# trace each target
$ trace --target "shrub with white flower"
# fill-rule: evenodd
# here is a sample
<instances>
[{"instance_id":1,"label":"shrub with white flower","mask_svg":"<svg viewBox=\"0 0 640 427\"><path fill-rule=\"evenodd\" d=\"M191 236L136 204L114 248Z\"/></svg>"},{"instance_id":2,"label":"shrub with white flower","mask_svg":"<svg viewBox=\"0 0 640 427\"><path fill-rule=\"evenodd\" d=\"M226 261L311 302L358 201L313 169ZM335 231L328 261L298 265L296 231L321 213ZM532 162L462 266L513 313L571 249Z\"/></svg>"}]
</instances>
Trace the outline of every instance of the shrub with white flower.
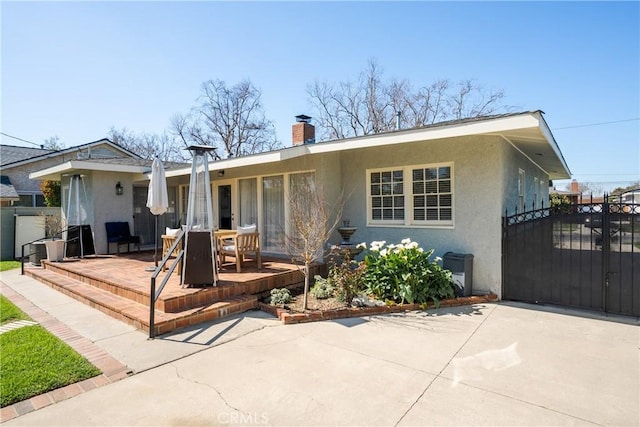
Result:
<instances>
[{"instance_id":1,"label":"shrub with white flower","mask_svg":"<svg viewBox=\"0 0 640 427\"><path fill-rule=\"evenodd\" d=\"M398 244L392 244L386 245L386 241L373 241L370 246L365 256L364 262L366 266L365 271L364 283L368 293L381 300L391 300L402 303L423 303L429 301L437 303L439 299L453 297L452 274L449 270L444 270L440 264L441 259L437 256L432 262L430 259L434 251L433 249L425 251L409 238L405 238Z\"/></svg>"}]
</instances>

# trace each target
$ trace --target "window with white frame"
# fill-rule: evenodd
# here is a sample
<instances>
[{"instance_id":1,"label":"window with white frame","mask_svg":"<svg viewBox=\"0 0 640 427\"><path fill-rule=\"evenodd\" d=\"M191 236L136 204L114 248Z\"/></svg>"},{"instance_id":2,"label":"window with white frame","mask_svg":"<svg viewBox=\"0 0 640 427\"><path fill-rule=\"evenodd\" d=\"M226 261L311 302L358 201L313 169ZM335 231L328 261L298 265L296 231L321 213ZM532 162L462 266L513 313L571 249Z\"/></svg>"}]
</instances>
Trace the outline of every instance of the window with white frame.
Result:
<instances>
[{"instance_id":1,"label":"window with white frame","mask_svg":"<svg viewBox=\"0 0 640 427\"><path fill-rule=\"evenodd\" d=\"M374 221L397 222L404 222L405 216L404 175L404 171L400 169L393 170L373 171L369 173L370 182L369 187L371 210L371 219Z\"/></svg>"},{"instance_id":2,"label":"window with white frame","mask_svg":"<svg viewBox=\"0 0 640 427\"><path fill-rule=\"evenodd\" d=\"M369 204L369 223L373 225L425 225L444 226L453 225L453 163L442 164L407 166L406 167L367 171Z\"/></svg>"},{"instance_id":3,"label":"window with white frame","mask_svg":"<svg viewBox=\"0 0 640 427\"><path fill-rule=\"evenodd\" d=\"M441 166L425 167L412 169L413 201L413 220L417 222L452 222L453 216L452 169L450 165L445 165Z\"/></svg>"}]
</instances>

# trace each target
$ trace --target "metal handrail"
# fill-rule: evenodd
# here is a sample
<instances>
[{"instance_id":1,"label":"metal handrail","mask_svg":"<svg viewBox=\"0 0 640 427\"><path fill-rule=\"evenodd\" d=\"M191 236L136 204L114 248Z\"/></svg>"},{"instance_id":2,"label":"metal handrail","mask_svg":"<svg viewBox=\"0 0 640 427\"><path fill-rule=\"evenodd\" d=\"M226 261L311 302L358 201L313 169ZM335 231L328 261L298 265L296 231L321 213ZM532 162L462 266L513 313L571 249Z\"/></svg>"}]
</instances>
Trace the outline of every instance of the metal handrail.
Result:
<instances>
[{"instance_id":1,"label":"metal handrail","mask_svg":"<svg viewBox=\"0 0 640 427\"><path fill-rule=\"evenodd\" d=\"M48 236L43 238L39 238L21 245L21 275L24 275L25 249L25 246L30 245L37 242L49 240ZM56 237L60 236L60 240L64 233L76 228L81 227L78 225L72 225L58 233L54 237L54 241ZM79 237L67 241L67 242L79 239ZM29 256L33 254L30 250Z\"/></svg>"},{"instance_id":2,"label":"metal handrail","mask_svg":"<svg viewBox=\"0 0 640 427\"><path fill-rule=\"evenodd\" d=\"M170 266L158 289L156 291L156 280L162 269L167 263L169 259L180 243L184 240L185 233L182 229L176 237L175 241L166 253L160 263L159 263L151 277L150 294L149 336L149 339L155 339L155 304L165 286L178 264L180 264L180 275L182 272L183 264L180 263L184 257L184 246L177 255L174 261Z\"/></svg>"}]
</instances>

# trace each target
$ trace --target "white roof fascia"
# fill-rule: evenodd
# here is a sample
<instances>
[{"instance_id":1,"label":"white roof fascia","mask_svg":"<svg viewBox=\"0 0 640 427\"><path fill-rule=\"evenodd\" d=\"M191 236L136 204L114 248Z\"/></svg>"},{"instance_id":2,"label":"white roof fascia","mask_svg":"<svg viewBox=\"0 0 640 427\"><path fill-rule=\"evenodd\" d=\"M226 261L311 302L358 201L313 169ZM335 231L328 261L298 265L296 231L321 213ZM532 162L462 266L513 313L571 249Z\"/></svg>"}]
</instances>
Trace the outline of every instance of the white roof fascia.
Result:
<instances>
[{"instance_id":1,"label":"white roof fascia","mask_svg":"<svg viewBox=\"0 0 640 427\"><path fill-rule=\"evenodd\" d=\"M350 140L308 145L311 154L379 146L392 145L405 143L457 137L481 134L495 133L505 131L523 128L538 127L538 120L529 116L517 116L493 119L485 122L473 122L440 127L416 129L395 132L390 134L364 136Z\"/></svg>"},{"instance_id":2,"label":"white roof fascia","mask_svg":"<svg viewBox=\"0 0 640 427\"><path fill-rule=\"evenodd\" d=\"M105 171L110 172L137 173L142 174L149 170L148 166L121 165L106 163L101 163L86 161L78 161L74 160L42 170L30 173L29 178L37 180L50 175L61 174L75 170Z\"/></svg>"},{"instance_id":3,"label":"white roof fascia","mask_svg":"<svg viewBox=\"0 0 640 427\"><path fill-rule=\"evenodd\" d=\"M221 160L209 163L209 171L270 163L299 157L309 154L317 154L414 142L483 134L492 134L520 129L540 127L539 113L522 113L524 114L480 121L444 126L402 130L380 135L369 135L340 140L310 144L305 144L276 151L229 159ZM191 167L166 172L167 178L191 174ZM553 145L555 150L558 145ZM555 151L557 156L559 151Z\"/></svg>"},{"instance_id":4,"label":"white roof fascia","mask_svg":"<svg viewBox=\"0 0 640 427\"><path fill-rule=\"evenodd\" d=\"M299 157L307 153L303 146L299 146L281 150L240 157L221 160L213 162L209 162L209 171L213 171L247 166L251 166L260 164L277 162L291 158ZM191 174L191 165L185 168L168 170L165 173L166 177L173 177L187 175ZM294 151L295 155L291 155Z\"/></svg>"},{"instance_id":5,"label":"white roof fascia","mask_svg":"<svg viewBox=\"0 0 640 427\"><path fill-rule=\"evenodd\" d=\"M546 121L540 112L536 112L536 114L539 118L539 127L543 135L544 135L557 157L561 162L563 167L569 176L573 175L572 174L560 150L560 149L547 124Z\"/></svg>"}]
</instances>

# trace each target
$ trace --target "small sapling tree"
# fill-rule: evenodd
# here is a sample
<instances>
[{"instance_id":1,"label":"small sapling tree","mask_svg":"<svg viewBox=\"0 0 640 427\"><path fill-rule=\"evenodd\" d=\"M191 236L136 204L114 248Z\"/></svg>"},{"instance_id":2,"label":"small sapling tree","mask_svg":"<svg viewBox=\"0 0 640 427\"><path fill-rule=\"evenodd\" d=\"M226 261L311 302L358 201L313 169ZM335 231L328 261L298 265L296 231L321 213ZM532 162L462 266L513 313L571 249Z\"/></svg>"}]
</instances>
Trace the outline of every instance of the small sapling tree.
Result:
<instances>
[{"instance_id":1,"label":"small sapling tree","mask_svg":"<svg viewBox=\"0 0 640 427\"><path fill-rule=\"evenodd\" d=\"M301 269L304 275L303 309L307 310L307 297L309 292L310 270L312 264L323 260L326 253L326 245L342 214L343 204L343 196L339 196L334 203L327 202L324 190L314 182L314 174L297 174L291 183L288 200L289 204L289 214L287 228L285 232L286 247L293 260Z\"/></svg>"}]
</instances>

